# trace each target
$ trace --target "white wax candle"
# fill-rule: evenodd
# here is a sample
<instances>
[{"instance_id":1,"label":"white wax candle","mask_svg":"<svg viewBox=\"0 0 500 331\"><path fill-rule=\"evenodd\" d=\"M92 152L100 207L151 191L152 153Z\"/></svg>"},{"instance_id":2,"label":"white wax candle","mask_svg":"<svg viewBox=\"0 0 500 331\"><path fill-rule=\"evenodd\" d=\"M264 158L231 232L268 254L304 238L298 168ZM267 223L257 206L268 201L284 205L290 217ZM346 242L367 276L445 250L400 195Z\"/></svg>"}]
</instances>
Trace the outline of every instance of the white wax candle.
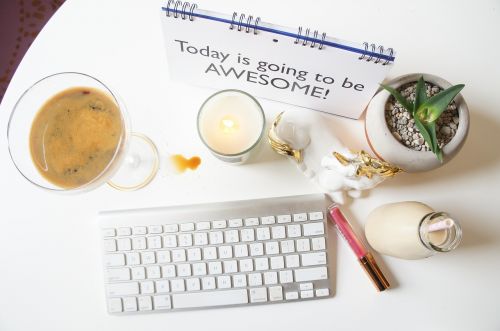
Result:
<instances>
[{"instance_id":1,"label":"white wax candle","mask_svg":"<svg viewBox=\"0 0 500 331\"><path fill-rule=\"evenodd\" d=\"M265 118L260 104L251 96L244 92L236 90L225 90L217 93L208 98L202 106L198 115L198 128L201 139L214 153L218 157L226 161L233 162L239 162L244 161L245 157L261 138L265 124Z\"/></svg>"}]
</instances>

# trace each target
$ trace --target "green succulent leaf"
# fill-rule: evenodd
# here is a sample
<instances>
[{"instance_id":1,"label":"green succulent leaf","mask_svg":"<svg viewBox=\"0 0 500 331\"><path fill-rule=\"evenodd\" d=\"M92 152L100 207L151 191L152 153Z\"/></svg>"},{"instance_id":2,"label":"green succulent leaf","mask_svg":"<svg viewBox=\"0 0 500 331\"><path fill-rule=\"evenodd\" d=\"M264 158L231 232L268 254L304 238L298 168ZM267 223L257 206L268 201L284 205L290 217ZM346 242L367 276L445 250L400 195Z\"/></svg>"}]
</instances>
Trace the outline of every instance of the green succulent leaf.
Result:
<instances>
[{"instance_id":1,"label":"green succulent leaf","mask_svg":"<svg viewBox=\"0 0 500 331\"><path fill-rule=\"evenodd\" d=\"M412 103L402 96L400 92L399 92L395 89L389 86L382 84L380 84L382 88L383 88L389 92L401 105L411 113L413 113L414 105L413 103Z\"/></svg>"},{"instance_id":2,"label":"green succulent leaf","mask_svg":"<svg viewBox=\"0 0 500 331\"><path fill-rule=\"evenodd\" d=\"M417 128L422 135L422 136L427 144L431 149L433 151L434 151L433 148L434 145L432 140L432 136L431 134L423 124L416 116L414 119L415 120L415 124Z\"/></svg>"},{"instance_id":3,"label":"green succulent leaf","mask_svg":"<svg viewBox=\"0 0 500 331\"><path fill-rule=\"evenodd\" d=\"M430 123L436 121L444 111L448 105L463 88L465 84L460 84L451 87L435 95L424 102L419 106L415 112L414 117L418 117L423 123Z\"/></svg>"},{"instance_id":4,"label":"green succulent leaf","mask_svg":"<svg viewBox=\"0 0 500 331\"><path fill-rule=\"evenodd\" d=\"M418 81L416 87L415 100L414 107L412 113L413 116L415 116L415 113L420 106L421 105L425 102L427 101L426 87L425 84L423 76L421 76Z\"/></svg>"}]
</instances>

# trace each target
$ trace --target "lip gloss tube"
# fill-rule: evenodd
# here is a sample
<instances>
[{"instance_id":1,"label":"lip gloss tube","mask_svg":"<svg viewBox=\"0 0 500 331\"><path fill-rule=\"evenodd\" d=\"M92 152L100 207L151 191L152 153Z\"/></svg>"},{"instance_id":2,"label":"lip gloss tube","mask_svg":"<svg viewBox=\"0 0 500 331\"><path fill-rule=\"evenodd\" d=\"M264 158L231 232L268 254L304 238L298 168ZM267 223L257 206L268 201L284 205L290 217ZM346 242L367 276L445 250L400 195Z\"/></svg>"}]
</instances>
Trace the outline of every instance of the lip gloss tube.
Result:
<instances>
[{"instance_id":1,"label":"lip gloss tube","mask_svg":"<svg viewBox=\"0 0 500 331\"><path fill-rule=\"evenodd\" d=\"M329 206L328 211L331 220L334 224L341 235L347 242L355 254L360 264L372 281L378 291L384 291L390 287L389 283L378 266L372 255L366 248L356 235L351 226L339 208L335 203Z\"/></svg>"}]
</instances>

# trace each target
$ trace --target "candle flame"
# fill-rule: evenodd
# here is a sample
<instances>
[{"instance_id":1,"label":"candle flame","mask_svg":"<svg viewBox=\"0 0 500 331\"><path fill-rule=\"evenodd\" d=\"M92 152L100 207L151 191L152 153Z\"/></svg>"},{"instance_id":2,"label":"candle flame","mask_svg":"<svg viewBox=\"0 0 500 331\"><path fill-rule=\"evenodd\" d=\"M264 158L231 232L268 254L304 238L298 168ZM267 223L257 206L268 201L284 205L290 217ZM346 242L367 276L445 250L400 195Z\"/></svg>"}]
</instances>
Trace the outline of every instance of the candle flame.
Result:
<instances>
[{"instance_id":1,"label":"candle flame","mask_svg":"<svg viewBox=\"0 0 500 331\"><path fill-rule=\"evenodd\" d=\"M232 119L228 117L225 117L221 120L220 125L220 126L223 132L228 133L234 132L234 131L238 129L238 126L236 122Z\"/></svg>"}]
</instances>

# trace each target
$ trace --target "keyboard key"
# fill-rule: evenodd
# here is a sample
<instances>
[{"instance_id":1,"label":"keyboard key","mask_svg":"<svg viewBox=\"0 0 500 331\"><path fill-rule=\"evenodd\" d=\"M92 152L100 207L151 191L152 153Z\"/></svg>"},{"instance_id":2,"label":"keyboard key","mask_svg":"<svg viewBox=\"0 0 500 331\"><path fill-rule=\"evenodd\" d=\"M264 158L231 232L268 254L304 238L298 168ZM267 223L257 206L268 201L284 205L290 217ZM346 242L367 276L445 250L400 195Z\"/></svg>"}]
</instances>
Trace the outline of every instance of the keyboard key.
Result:
<instances>
[{"instance_id":1,"label":"keyboard key","mask_svg":"<svg viewBox=\"0 0 500 331\"><path fill-rule=\"evenodd\" d=\"M165 278L172 278L176 276L176 272L175 267L174 265L165 265L167 266L162 266L161 269L162 277Z\"/></svg>"},{"instance_id":2,"label":"keyboard key","mask_svg":"<svg viewBox=\"0 0 500 331\"><path fill-rule=\"evenodd\" d=\"M215 261L217 262L209 262L208 265L209 274L221 274L222 272L222 265L220 261Z\"/></svg>"},{"instance_id":3,"label":"keyboard key","mask_svg":"<svg viewBox=\"0 0 500 331\"><path fill-rule=\"evenodd\" d=\"M310 249L310 244L309 239L298 239L296 242L296 248L298 252L309 251Z\"/></svg>"},{"instance_id":4,"label":"keyboard key","mask_svg":"<svg viewBox=\"0 0 500 331\"><path fill-rule=\"evenodd\" d=\"M308 298L312 298L314 295L312 290L307 290L306 291L302 291L301 290L300 295L302 299Z\"/></svg>"},{"instance_id":5,"label":"keyboard key","mask_svg":"<svg viewBox=\"0 0 500 331\"><path fill-rule=\"evenodd\" d=\"M225 240L226 243L234 243L239 242L239 235L238 230L229 230L224 232Z\"/></svg>"},{"instance_id":6,"label":"keyboard key","mask_svg":"<svg viewBox=\"0 0 500 331\"><path fill-rule=\"evenodd\" d=\"M235 290L214 291L208 292L199 292L179 294L172 295L173 308L191 308L198 307L221 306L248 303L248 295L246 289L237 289Z\"/></svg>"},{"instance_id":7,"label":"keyboard key","mask_svg":"<svg viewBox=\"0 0 500 331\"><path fill-rule=\"evenodd\" d=\"M264 254L264 247L262 243L254 243L249 245L250 251L250 255L253 256L260 256Z\"/></svg>"},{"instance_id":8,"label":"keyboard key","mask_svg":"<svg viewBox=\"0 0 500 331\"><path fill-rule=\"evenodd\" d=\"M270 231L268 227L261 227L256 229L257 240L269 240L270 238Z\"/></svg>"},{"instance_id":9,"label":"keyboard key","mask_svg":"<svg viewBox=\"0 0 500 331\"><path fill-rule=\"evenodd\" d=\"M317 212L313 212L309 213L309 219L310 221L323 220L323 212L319 211Z\"/></svg>"},{"instance_id":10,"label":"keyboard key","mask_svg":"<svg viewBox=\"0 0 500 331\"><path fill-rule=\"evenodd\" d=\"M154 283L151 281L140 282L140 290L141 294L153 294L154 292Z\"/></svg>"},{"instance_id":11,"label":"keyboard key","mask_svg":"<svg viewBox=\"0 0 500 331\"><path fill-rule=\"evenodd\" d=\"M172 248L177 247L177 236L175 235L165 235L167 236L163 236L163 241L165 249L166 248Z\"/></svg>"},{"instance_id":12,"label":"keyboard key","mask_svg":"<svg viewBox=\"0 0 500 331\"><path fill-rule=\"evenodd\" d=\"M259 225L259 219L255 217L251 217L253 218L249 218L245 219L245 226L255 226Z\"/></svg>"},{"instance_id":13,"label":"keyboard key","mask_svg":"<svg viewBox=\"0 0 500 331\"><path fill-rule=\"evenodd\" d=\"M178 250L173 250L171 251L172 255L172 261L175 262L182 262L186 261L186 251L183 249L176 249Z\"/></svg>"},{"instance_id":14,"label":"keyboard key","mask_svg":"<svg viewBox=\"0 0 500 331\"><path fill-rule=\"evenodd\" d=\"M132 230L133 235L145 235L147 232L147 230L145 226L135 226L137 227L133 227Z\"/></svg>"},{"instance_id":15,"label":"keyboard key","mask_svg":"<svg viewBox=\"0 0 500 331\"><path fill-rule=\"evenodd\" d=\"M147 245L149 249L157 249L162 248L162 238L159 236L153 236L147 238Z\"/></svg>"},{"instance_id":16,"label":"keyboard key","mask_svg":"<svg viewBox=\"0 0 500 331\"><path fill-rule=\"evenodd\" d=\"M241 236L241 240L245 242L254 241L255 239L254 233L254 229L252 228L250 229L242 229L240 232Z\"/></svg>"},{"instance_id":17,"label":"keyboard key","mask_svg":"<svg viewBox=\"0 0 500 331\"><path fill-rule=\"evenodd\" d=\"M163 228L162 225L152 225L148 227L148 230L150 234L158 234L163 232Z\"/></svg>"},{"instance_id":18,"label":"keyboard key","mask_svg":"<svg viewBox=\"0 0 500 331\"><path fill-rule=\"evenodd\" d=\"M227 224L225 220L214 220L216 221L212 221L212 228L215 229L222 229L227 227Z\"/></svg>"},{"instance_id":19,"label":"keyboard key","mask_svg":"<svg viewBox=\"0 0 500 331\"><path fill-rule=\"evenodd\" d=\"M248 285L251 286L258 286L262 285L262 277L261 273L250 273L252 274L248 274Z\"/></svg>"},{"instance_id":20,"label":"keyboard key","mask_svg":"<svg viewBox=\"0 0 500 331\"><path fill-rule=\"evenodd\" d=\"M238 272L237 263L237 261L235 260L228 260L223 262L224 269L224 273L228 274L229 273L234 273Z\"/></svg>"},{"instance_id":21,"label":"keyboard key","mask_svg":"<svg viewBox=\"0 0 500 331\"><path fill-rule=\"evenodd\" d=\"M181 223L180 226L180 230L181 232L194 231L195 228L194 223Z\"/></svg>"},{"instance_id":22,"label":"keyboard key","mask_svg":"<svg viewBox=\"0 0 500 331\"><path fill-rule=\"evenodd\" d=\"M250 300L250 302L254 303L265 302L267 301L267 289L263 287L259 287L261 288L253 288L249 290Z\"/></svg>"},{"instance_id":23,"label":"keyboard key","mask_svg":"<svg viewBox=\"0 0 500 331\"><path fill-rule=\"evenodd\" d=\"M275 241L271 242L266 242L265 245L266 254L269 255L279 254L279 243Z\"/></svg>"},{"instance_id":24,"label":"keyboard key","mask_svg":"<svg viewBox=\"0 0 500 331\"><path fill-rule=\"evenodd\" d=\"M192 267L193 269L193 275L198 276L207 274L207 270L206 263L202 262L198 263L194 263Z\"/></svg>"},{"instance_id":25,"label":"keyboard key","mask_svg":"<svg viewBox=\"0 0 500 331\"><path fill-rule=\"evenodd\" d=\"M174 292L181 292L185 291L185 286L184 279L174 279L170 281L171 291Z\"/></svg>"},{"instance_id":26,"label":"keyboard key","mask_svg":"<svg viewBox=\"0 0 500 331\"><path fill-rule=\"evenodd\" d=\"M281 251L283 254L295 252L295 245L293 240L285 240L280 242L281 250Z\"/></svg>"},{"instance_id":27,"label":"keyboard key","mask_svg":"<svg viewBox=\"0 0 500 331\"><path fill-rule=\"evenodd\" d=\"M312 249L315 250L323 250L326 248L325 243L325 239L326 238L322 237L311 238L312 245Z\"/></svg>"},{"instance_id":28,"label":"keyboard key","mask_svg":"<svg viewBox=\"0 0 500 331\"><path fill-rule=\"evenodd\" d=\"M179 229L178 224L168 224L164 226L164 232L169 233L173 233L178 232Z\"/></svg>"},{"instance_id":29,"label":"keyboard key","mask_svg":"<svg viewBox=\"0 0 500 331\"><path fill-rule=\"evenodd\" d=\"M122 296L135 295L139 294L139 286L137 282L122 282L120 283L114 283L108 284L106 285L107 293L108 296Z\"/></svg>"},{"instance_id":30,"label":"keyboard key","mask_svg":"<svg viewBox=\"0 0 500 331\"><path fill-rule=\"evenodd\" d=\"M160 264L168 263L171 262L170 251L162 250L164 251L157 251L156 254L157 258L157 262Z\"/></svg>"},{"instance_id":31,"label":"keyboard key","mask_svg":"<svg viewBox=\"0 0 500 331\"><path fill-rule=\"evenodd\" d=\"M130 269L128 268L114 268L112 269L107 269L106 272L106 278L107 282L123 281L130 280Z\"/></svg>"},{"instance_id":32,"label":"keyboard key","mask_svg":"<svg viewBox=\"0 0 500 331\"><path fill-rule=\"evenodd\" d=\"M112 298L108 300L108 310L111 314L112 313L122 312L122 302L121 298Z\"/></svg>"},{"instance_id":33,"label":"keyboard key","mask_svg":"<svg viewBox=\"0 0 500 331\"><path fill-rule=\"evenodd\" d=\"M243 225L243 220L241 219L230 219L228 222L229 227L233 227L231 228L238 227L242 227Z\"/></svg>"},{"instance_id":34,"label":"keyboard key","mask_svg":"<svg viewBox=\"0 0 500 331\"><path fill-rule=\"evenodd\" d=\"M315 292L316 296L319 297L328 296L329 294L329 290L328 288L324 288L322 289L317 289Z\"/></svg>"},{"instance_id":35,"label":"keyboard key","mask_svg":"<svg viewBox=\"0 0 500 331\"><path fill-rule=\"evenodd\" d=\"M284 260L283 256L272 256L274 257L270 257L270 261L271 269L280 269L284 268Z\"/></svg>"},{"instance_id":36,"label":"keyboard key","mask_svg":"<svg viewBox=\"0 0 500 331\"><path fill-rule=\"evenodd\" d=\"M241 244L239 245L235 245L234 248L234 253L235 257L247 257L248 255L248 248L246 244Z\"/></svg>"},{"instance_id":37,"label":"keyboard key","mask_svg":"<svg viewBox=\"0 0 500 331\"><path fill-rule=\"evenodd\" d=\"M156 310L171 309L171 300L169 295L158 295L153 297L154 309Z\"/></svg>"},{"instance_id":38,"label":"keyboard key","mask_svg":"<svg viewBox=\"0 0 500 331\"><path fill-rule=\"evenodd\" d=\"M201 250L202 249L198 248L187 249L187 257L188 261L200 261L201 259Z\"/></svg>"},{"instance_id":39,"label":"keyboard key","mask_svg":"<svg viewBox=\"0 0 500 331\"><path fill-rule=\"evenodd\" d=\"M146 268L147 278L150 279L154 279L161 278L161 270L159 266L155 265L156 266L149 266Z\"/></svg>"},{"instance_id":40,"label":"keyboard key","mask_svg":"<svg viewBox=\"0 0 500 331\"><path fill-rule=\"evenodd\" d=\"M286 267L289 268L294 268L299 267L299 255L287 255L285 258L286 263Z\"/></svg>"},{"instance_id":41,"label":"keyboard key","mask_svg":"<svg viewBox=\"0 0 500 331\"><path fill-rule=\"evenodd\" d=\"M123 300L124 311L127 312L132 312L137 311L138 307L137 306L137 301L136 297L124 297Z\"/></svg>"},{"instance_id":42,"label":"keyboard key","mask_svg":"<svg viewBox=\"0 0 500 331\"><path fill-rule=\"evenodd\" d=\"M144 237L136 237L132 238L132 246L134 250L141 250L146 249L146 238Z\"/></svg>"},{"instance_id":43,"label":"keyboard key","mask_svg":"<svg viewBox=\"0 0 500 331\"><path fill-rule=\"evenodd\" d=\"M199 231L209 230L210 228L210 222L206 221L202 221L204 222L197 222L196 225L196 230Z\"/></svg>"},{"instance_id":44,"label":"keyboard key","mask_svg":"<svg viewBox=\"0 0 500 331\"><path fill-rule=\"evenodd\" d=\"M307 221L307 214L305 213L297 213L299 214L294 214L293 217L293 221L296 222L302 222Z\"/></svg>"},{"instance_id":45,"label":"keyboard key","mask_svg":"<svg viewBox=\"0 0 500 331\"><path fill-rule=\"evenodd\" d=\"M113 228L104 228L106 229L102 229L102 236L105 237L114 237L116 234L116 230Z\"/></svg>"},{"instance_id":46,"label":"keyboard key","mask_svg":"<svg viewBox=\"0 0 500 331\"><path fill-rule=\"evenodd\" d=\"M324 234L324 229L323 222L318 222L314 223L302 224L303 230L303 235L305 236L309 236L320 235Z\"/></svg>"},{"instance_id":47,"label":"keyboard key","mask_svg":"<svg viewBox=\"0 0 500 331\"><path fill-rule=\"evenodd\" d=\"M281 286L273 286L269 287L269 297L270 301L279 301L283 300L283 290Z\"/></svg>"},{"instance_id":48,"label":"keyboard key","mask_svg":"<svg viewBox=\"0 0 500 331\"><path fill-rule=\"evenodd\" d=\"M291 222L291 215L278 215L277 218L278 223L287 223Z\"/></svg>"},{"instance_id":49,"label":"keyboard key","mask_svg":"<svg viewBox=\"0 0 500 331\"><path fill-rule=\"evenodd\" d=\"M167 280L159 280L155 282L156 288L156 293L168 293L170 290L169 281Z\"/></svg>"},{"instance_id":50,"label":"keyboard key","mask_svg":"<svg viewBox=\"0 0 500 331\"><path fill-rule=\"evenodd\" d=\"M131 268L132 279L136 280L140 280L145 279L145 268L143 267L133 267L135 268Z\"/></svg>"},{"instance_id":51,"label":"keyboard key","mask_svg":"<svg viewBox=\"0 0 500 331\"><path fill-rule=\"evenodd\" d=\"M306 266L323 265L327 263L326 254L325 252L320 252L316 253L311 253L301 254L301 256L302 266Z\"/></svg>"},{"instance_id":52,"label":"keyboard key","mask_svg":"<svg viewBox=\"0 0 500 331\"><path fill-rule=\"evenodd\" d=\"M308 290L312 290L313 288L313 283L301 283L299 286L299 287L301 291Z\"/></svg>"},{"instance_id":53,"label":"keyboard key","mask_svg":"<svg viewBox=\"0 0 500 331\"><path fill-rule=\"evenodd\" d=\"M140 258L140 254L136 252L129 252L131 253L126 253L126 257L127 265L138 265L141 263Z\"/></svg>"},{"instance_id":54,"label":"keyboard key","mask_svg":"<svg viewBox=\"0 0 500 331\"><path fill-rule=\"evenodd\" d=\"M141 255L142 263L145 264L153 264L156 262L155 253L151 251L147 251L149 252L142 252Z\"/></svg>"},{"instance_id":55,"label":"keyboard key","mask_svg":"<svg viewBox=\"0 0 500 331\"><path fill-rule=\"evenodd\" d=\"M208 237L207 233L203 232L201 233L194 233L194 243L196 246L200 246L207 245L208 243Z\"/></svg>"},{"instance_id":56,"label":"keyboard key","mask_svg":"<svg viewBox=\"0 0 500 331\"><path fill-rule=\"evenodd\" d=\"M117 235L120 236L130 236L132 232L130 228L128 227L122 227L117 229Z\"/></svg>"},{"instance_id":57,"label":"keyboard key","mask_svg":"<svg viewBox=\"0 0 500 331\"><path fill-rule=\"evenodd\" d=\"M275 224L275 217L273 216L263 216L265 217L261 217L261 224L264 225Z\"/></svg>"},{"instance_id":58,"label":"keyboard key","mask_svg":"<svg viewBox=\"0 0 500 331\"><path fill-rule=\"evenodd\" d=\"M209 241L211 245L222 244L223 242L223 235L222 231L214 231L209 233Z\"/></svg>"},{"instance_id":59,"label":"keyboard key","mask_svg":"<svg viewBox=\"0 0 500 331\"><path fill-rule=\"evenodd\" d=\"M275 239L281 239L285 238L285 226L273 226L271 230L272 234L272 238Z\"/></svg>"},{"instance_id":60,"label":"keyboard key","mask_svg":"<svg viewBox=\"0 0 500 331\"><path fill-rule=\"evenodd\" d=\"M317 268L298 269L294 270L295 280L296 282L309 281L325 279L327 279L327 268L325 267L315 267Z\"/></svg>"},{"instance_id":61,"label":"keyboard key","mask_svg":"<svg viewBox=\"0 0 500 331\"><path fill-rule=\"evenodd\" d=\"M219 258L222 259L231 258L233 257L232 248L231 246L221 246L219 247L218 248L219 254Z\"/></svg>"},{"instance_id":62,"label":"keyboard key","mask_svg":"<svg viewBox=\"0 0 500 331\"><path fill-rule=\"evenodd\" d=\"M200 290L200 280L197 278L188 278L190 279L186 279L186 287L187 291L196 291Z\"/></svg>"},{"instance_id":63,"label":"keyboard key","mask_svg":"<svg viewBox=\"0 0 500 331\"><path fill-rule=\"evenodd\" d=\"M298 299L298 292L294 291L290 291L292 292L286 292L285 295L285 299L288 300L294 300Z\"/></svg>"},{"instance_id":64,"label":"keyboard key","mask_svg":"<svg viewBox=\"0 0 500 331\"><path fill-rule=\"evenodd\" d=\"M150 296L140 296L142 297L138 297L138 306L140 311L145 311L152 310L152 301Z\"/></svg>"},{"instance_id":65,"label":"keyboard key","mask_svg":"<svg viewBox=\"0 0 500 331\"><path fill-rule=\"evenodd\" d=\"M206 277L202 278L202 286L204 290L208 290L215 289L215 283L216 285L215 278L216 277Z\"/></svg>"},{"instance_id":66,"label":"keyboard key","mask_svg":"<svg viewBox=\"0 0 500 331\"><path fill-rule=\"evenodd\" d=\"M277 272L267 272L265 273L264 274L264 284L268 285L272 285L277 284L278 280L278 276Z\"/></svg>"},{"instance_id":67,"label":"keyboard key","mask_svg":"<svg viewBox=\"0 0 500 331\"><path fill-rule=\"evenodd\" d=\"M108 240L104 240L104 250L107 252L113 252L117 250L116 241L115 239L106 239Z\"/></svg>"},{"instance_id":68,"label":"keyboard key","mask_svg":"<svg viewBox=\"0 0 500 331\"><path fill-rule=\"evenodd\" d=\"M234 275L233 278L233 286L236 287L245 287L247 286L246 275L240 274L238 275Z\"/></svg>"},{"instance_id":69,"label":"keyboard key","mask_svg":"<svg viewBox=\"0 0 500 331\"><path fill-rule=\"evenodd\" d=\"M177 272L178 276L182 277L191 276L191 268L190 264L181 264L177 265Z\"/></svg>"},{"instance_id":70,"label":"keyboard key","mask_svg":"<svg viewBox=\"0 0 500 331\"><path fill-rule=\"evenodd\" d=\"M291 224L287 226L288 236L288 237L293 238L302 236L301 235L301 229L300 224Z\"/></svg>"},{"instance_id":71,"label":"keyboard key","mask_svg":"<svg viewBox=\"0 0 500 331\"><path fill-rule=\"evenodd\" d=\"M231 280L230 276L222 275L224 276L221 276L217 277L217 287L220 289L224 289L231 288Z\"/></svg>"},{"instance_id":72,"label":"keyboard key","mask_svg":"<svg viewBox=\"0 0 500 331\"><path fill-rule=\"evenodd\" d=\"M255 261L255 270L260 271L264 270L268 270L269 269L268 258L266 257L262 258L256 258Z\"/></svg>"},{"instance_id":73,"label":"keyboard key","mask_svg":"<svg viewBox=\"0 0 500 331\"><path fill-rule=\"evenodd\" d=\"M252 271L254 270L253 266L253 262L252 259L243 259L239 261L240 269L241 272L247 272Z\"/></svg>"},{"instance_id":74,"label":"keyboard key","mask_svg":"<svg viewBox=\"0 0 500 331\"><path fill-rule=\"evenodd\" d=\"M291 270L284 270L279 272L279 282L282 284L292 283L293 281L293 274Z\"/></svg>"},{"instance_id":75,"label":"keyboard key","mask_svg":"<svg viewBox=\"0 0 500 331\"><path fill-rule=\"evenodd\" d=\"M121 266L125 265L125 255L123 254L108 254L104 255L104 264L106 267Z\"/></svg>"},{"instance_id":76,"label":"keyboard key","mask_svg":"<svg viewBox=\"0 0 500 331\"><path fill-rule=\"evenodd\" d=\"M181 247L185 247L192 246L193 243L192 234L188 233L182 233L184 234L179 234L178 239L178 245Z\"/></svg>"},{"instance_id":77,"label":"keyboard key","mask_svg":"<svg viewBox=\"0 0 500 331\"><path fill-rule=\"evenodd\" d=\"M207 248L203 248L203 259L208 260L217 259L217 252L216 247L205 247Z\"/></svg>"}]
</instances>

